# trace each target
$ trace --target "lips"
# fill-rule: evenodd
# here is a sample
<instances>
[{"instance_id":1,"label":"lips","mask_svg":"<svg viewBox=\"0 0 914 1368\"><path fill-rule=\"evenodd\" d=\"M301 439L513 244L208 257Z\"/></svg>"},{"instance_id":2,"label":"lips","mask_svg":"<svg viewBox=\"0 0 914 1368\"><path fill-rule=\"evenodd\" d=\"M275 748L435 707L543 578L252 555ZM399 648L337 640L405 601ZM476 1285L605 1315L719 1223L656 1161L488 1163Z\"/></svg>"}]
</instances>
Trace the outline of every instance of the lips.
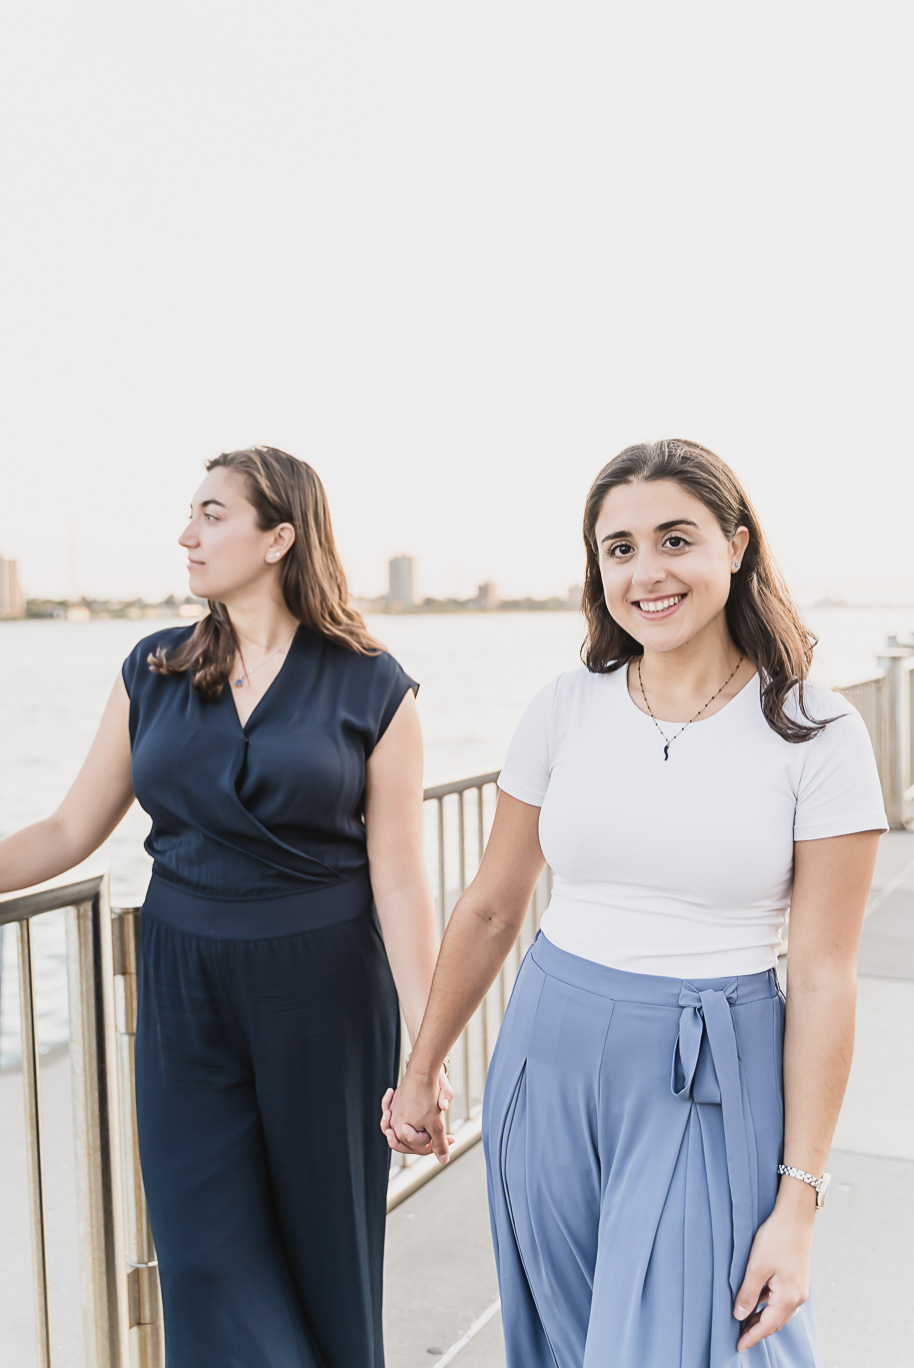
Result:
<instances>
[{"instance_id":1,"label":"lips","mask_svg":"<svg viewBox=\"0 0 914 1368\"><path fill-rule=\"evenodd\" d=\"M676 610L687 595L684 592L662 598L647 599L635 601L633 605L644 618L657 618L669 615Z\"/></svg>"}]
</instances>

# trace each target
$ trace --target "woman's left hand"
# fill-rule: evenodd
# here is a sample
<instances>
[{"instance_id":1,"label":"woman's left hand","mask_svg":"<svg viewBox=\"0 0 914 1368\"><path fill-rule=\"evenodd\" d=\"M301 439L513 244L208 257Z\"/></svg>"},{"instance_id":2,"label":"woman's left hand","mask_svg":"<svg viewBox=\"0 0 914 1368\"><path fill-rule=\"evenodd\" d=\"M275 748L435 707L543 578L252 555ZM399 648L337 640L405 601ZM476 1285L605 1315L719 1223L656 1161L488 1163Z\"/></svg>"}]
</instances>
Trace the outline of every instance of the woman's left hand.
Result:
<instances>
[{"instance_id":1,"label":"woman's left hand","mask_svg":"<svg viewBox=\"0 0 914 1368\"><path fill-rule=\"evenodd\" d=\"M736 1346L739 1351L745 1350L780 1329L808 1298L810 1256L815 1210L789 1208L785 1211L776 1210L758 1229L751 1248L746 1273L734 1307L735 1318L746 1323ZM762 1299L768 1304L759 1311L755 1310Z\"/></svg>"},{"instance_id":2,"label":"woman's left hand","mask_svg":"<svg viewBox=\"0 0 914 1368\"><path fill-rule=\"evenodd\" d=\"M438 1106L441 1111L447 1111L454 1097L454 1090L450 1084L445 1069L442 1067L439 1073L438 1084ZM388 1088L382 1099L382 1107L381 1128L390 1141L392 1134L390 1127L393 1100L395 1093L394 1088ZM418 1138L423 1138L428 1141L428 1135L426 1131L418 1132L412 1132Z\"/></svg>"}]
</instances>

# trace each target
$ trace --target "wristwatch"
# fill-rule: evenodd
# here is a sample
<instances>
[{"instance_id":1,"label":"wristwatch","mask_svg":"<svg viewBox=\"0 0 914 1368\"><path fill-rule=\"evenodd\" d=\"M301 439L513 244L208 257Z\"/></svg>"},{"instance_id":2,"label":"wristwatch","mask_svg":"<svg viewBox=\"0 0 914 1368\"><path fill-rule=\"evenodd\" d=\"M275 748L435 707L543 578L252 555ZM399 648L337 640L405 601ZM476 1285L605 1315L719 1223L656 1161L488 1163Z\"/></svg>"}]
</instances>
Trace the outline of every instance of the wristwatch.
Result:
<instances>
[{"instance_id":1,"label":"wristwatch","mask_svg":"<svg viewBox=\"0 0 914 1368\"><path fill-rule=\"evenodd\" d=\"M815 1189L816 1195L816 1209L820 1210L824 1207L827 1193L831 1178L830 1174L825 1173L821 1176L817 1177L795 1167L783 1164L779 1164L777 1171L779 1175L786 1175L806 1183Z\"/></svg>"}]
</instances>

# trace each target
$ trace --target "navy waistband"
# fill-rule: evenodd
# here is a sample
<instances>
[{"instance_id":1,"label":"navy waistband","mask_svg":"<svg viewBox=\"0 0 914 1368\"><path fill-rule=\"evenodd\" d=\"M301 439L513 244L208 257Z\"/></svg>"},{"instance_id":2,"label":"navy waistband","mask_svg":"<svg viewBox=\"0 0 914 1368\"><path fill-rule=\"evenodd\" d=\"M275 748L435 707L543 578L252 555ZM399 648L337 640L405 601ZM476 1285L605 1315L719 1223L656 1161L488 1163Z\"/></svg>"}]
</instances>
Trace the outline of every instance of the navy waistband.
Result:
<instances>
[{"instance_id":1,"label":"navy waistband","mask_svg":"<svg viewBox=\"0 0 914 1368\"><path fill-rule=\"evenodd\" d=\"M675 1008L681 1008L683 989L690 987L699 991L725 991L731 1005L775 997L778 992L778 980L774 968L749 975L681 979L667 976L651 975L613 968L574 954L558 947L540 930L529 953L534 961L546 974L587 991L615 1000Z\"/></svg>"},{"instance_id":2,"label":"navy waistband","mask_svg":"<svg viewBox=\"0 0 914 1368\"><path fill-rule=\"evenodd\" d=\"M373 915L373 899L368 870L366 866L355 874L334 884L309 888L279 897L253 898L244 901L222 900L190 892L153 874L142 908L142 915L190 934L219 939L259 939L283 936L327 927Z\"/></svg>"}]
</instances>

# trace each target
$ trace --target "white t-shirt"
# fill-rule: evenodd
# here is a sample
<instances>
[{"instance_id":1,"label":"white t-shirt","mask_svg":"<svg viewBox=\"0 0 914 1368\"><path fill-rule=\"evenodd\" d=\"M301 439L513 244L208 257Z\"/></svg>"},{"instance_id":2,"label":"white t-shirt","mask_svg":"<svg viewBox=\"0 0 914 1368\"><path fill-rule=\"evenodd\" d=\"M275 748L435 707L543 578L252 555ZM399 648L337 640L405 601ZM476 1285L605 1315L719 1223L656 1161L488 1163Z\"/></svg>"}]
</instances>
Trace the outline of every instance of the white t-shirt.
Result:
<instances>
[{"instance_id":1,"label":"white t-shirt","mask_svg":"<svg viewBox=\"0 0 914 1368\"><path fill-rule=\"evenodd\" d=\"M561 675L535 696L520 720L498 782L504 792L541 809L538 828L542 850L556 877L552 895L541 930L557 947L619 969L684 978L746 975L774 966L793 884L793 842L887 827L880 783L870 740L861 717L841 695L807 683L806 705L813 718L838 718L813 739L795 745L784 740L764 721L757 676L719 712L690 724L663 757L663 740L654 723L629 697L625 667L605 675L581 668ZM682 725L660 721L668 737Z\"/></svg>"}]
</instances>

